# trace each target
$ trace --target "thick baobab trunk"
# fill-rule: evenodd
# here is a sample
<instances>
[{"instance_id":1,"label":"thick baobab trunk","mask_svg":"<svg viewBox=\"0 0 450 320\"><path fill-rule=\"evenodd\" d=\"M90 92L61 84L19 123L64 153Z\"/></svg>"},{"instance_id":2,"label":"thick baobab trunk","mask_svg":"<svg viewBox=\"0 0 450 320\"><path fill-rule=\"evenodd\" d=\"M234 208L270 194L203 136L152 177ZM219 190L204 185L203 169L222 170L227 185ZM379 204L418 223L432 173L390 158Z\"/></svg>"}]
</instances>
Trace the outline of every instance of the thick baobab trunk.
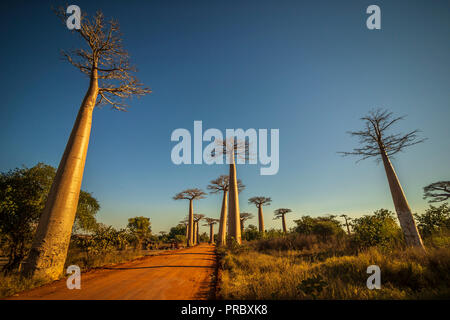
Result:
<instances>
[{"instance_id":1,"label":"thick baobab trunk","mask_svg":"<svg viewBox=\"0 0 450 320\"><path fill-rule=\"evenodd\" d=\"M410 246L418 246L424 249L424 246L416 225L410 208L400 183L390 160L385 151L382 148L381 154L389 185L394 204L398 217L405 239L406 244Z\"/></svg>"},{"instance_id":2,"label":"thick baobab trunk","mask_svg":"<svg viewBox=\"0 0 450 320\"><path fill-rule=\"evenodd\" d=\"M223 197L221 213L220 217L219 226L218 241L219 245L225 245L226 243L227 229L227 219L228 219L227 215L228 211L227 204L227 199L228 191L224 191L223 193Z\"/></svg>"},{"instance_id":3,"label":"thick baobab trunk","mask_svg":"<svg viewBox=\"0 0 450 320\"><path fill-rule=\"evenodd\" d=\"M264 219L263 214L262 205L259 205L258 210L259 226L259 232L264 232Z\"/></svg>"},{"instance_id":4,"label":"thick baobab trunk","mask_svg":"<svg viewBox=\"0 0 450 320\"><path fill-rule=\"evenodd\" d=\"M231 165L230 163L229 182L229 211L228 211L230 222L229 231L229 235L239 244L241 244L240 216L239 203L237 182L236 173L236 167L234 161L234 156Z\"/></svg>"},{"instance_id":5,"label":"thick baobab trunk","mask_svg":"<svg viewBox=\"0 0 450 320\"><path fill-rule=\"evenodd\" d=\"M189 214L188 231L187 246L189 247L193 246L194 242L193 243L194 231L194 225L193 206L193 201L194 200L190 199L189 210Z\"/></svg>"},{"instance_id":6,"label":"thick baobab trunk","mask_svg":"<svg viewBox=\"0 0 450 320\"><path fill-rule=\"evenodd\" d=\"M92 116L99 90L98 86L97 71L94 67L91 77L90 85L80 108L70 136L58 168L43 211L41 215L30 253L24 264L23 274L29 277L37 277L55 280L62 274L69 244L73 225L76 214L90 136L92 120Z\"/></svg>"},{"instance_id":7,"label":"thick baobab trunk","mask_svg":"<svg viewBox=\"0 0 450 320\"><path fill-rule=\"evenodd\" d=\"M283 213L282 218L282 222L283 232L286 233L287 233L287 229L286 224L285 216Z\"/></svg>"},{"instance_id":8,"label":"thick baobab trunk","mask_svg":"<svg viewBox=\"0 0 450 320\"><path fill-rule=\"evenodd\" d=\"M214 243L214 228L213 224L210 224L210 239L209 243L212 244Z\"/></svg>"},{"instance_id":9,"label":"thick baobab trunk","mask_svg":"<svg viewBox=\"0 0 450 320\"><path fill-rule=\"evenodd\" d=\"M240 224L241 222L241 237L244 232L244 221L241 220Z\"/></svg>"}]
</instances>

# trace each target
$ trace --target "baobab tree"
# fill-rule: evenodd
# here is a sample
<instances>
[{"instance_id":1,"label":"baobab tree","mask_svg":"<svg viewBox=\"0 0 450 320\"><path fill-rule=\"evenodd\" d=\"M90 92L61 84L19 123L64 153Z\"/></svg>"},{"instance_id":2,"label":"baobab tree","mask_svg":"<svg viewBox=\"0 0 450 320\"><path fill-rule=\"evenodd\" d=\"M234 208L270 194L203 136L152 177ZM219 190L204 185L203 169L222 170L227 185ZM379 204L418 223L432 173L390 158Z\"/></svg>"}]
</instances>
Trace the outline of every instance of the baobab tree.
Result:
<instances>
[{"instance_id":1,"label":"baobab tree","mask_svg":"<svg viewBox=\"0 0 450 320\"><path fill-rule=\"evenodd\" d=\"M241 234L243 234L244 230L244 225L246 220L253 219L254 217L252 213L242 212L240 214L241 230Z\"/></svg>"},{"instance_id":2,"label":"baobab tree","mask_svg":"<svg viewBox=\"0 0 450 320\"><path fill-rule=\"evenodd\" d=\"M282 219L282 224L283 232L286 233L287 233L287 230L285 216L286 214L292 212L292 210L287 208L279 208L274 211L274 219Z\"/></svg>"},{"instance_id":3,"label":"baobab tree","mask_svg":"<svg viewBox=\"0 0 450 320\"><path fill-rule=\"evenodd\" d=\"M226 231L228 215L227 212L227 198L229 186L229 175L221 175L216 179L211 181L207 188L211 194L215 194L221 192L223 195L221 211L219 224L218 241L220 245L226 245L226 236L227 232ZM238 193L240 193L245 187L240 179L237 179Z\"/></svg>"},{"instance_id":4,"label":"baobab tree","mask_svg":"<svg viewBox=\"0 0 450 320\"><path fill-rule=\"evenodd\" d=\"M345 223L347 230L348 235L350 235L350 225L349 221L351 221L351 218L349 217L345 214L341 214L340 217L343 217L345 221Z\"/></svg>"},{"instance_id":5,"label":"baobab tree","mask_svg":"<svg viewBox=\"0 0 450 320\"><path fill-rule=\"evenodd\" d=\"M422 198L426 199L429 198L429 203L441 202L450 199L450 181L440 181L431 184L425 187L424 188L424 197Z\"/></svg>"},{"instance_id":6,"label":"baobab tree","mask_svg":"<svg viewBox=\"0 0 450 320\"><path fill-rule=\"evenodd\" d=\"M207 217L205 218L206 224L203 225L205 226L209 226L210 228L210 238L209 243L212 244L214 243L214 226L219 220L220 219L211 218Z\"/></svg>"},{"instance_id":7,"label":"baobab tree","mask_svg":"<svg viewBox=\"0 0 450 320\"><path fill-rule=\"evenodd\" d=\"M194 244L199 244L199 221L203 219L206 216L203 214L194 214Z\"/></svg>"},{"instance_id":8,"label":"baobab tree","mask_svg":"<svg viewBox=\"0 0 450 320\"><path fill-rule=\"evenodd\" d=\"M202 189L195 188L193 189L187 189L177 194L172 198L175 200L189 200L189 208L188 223L188 227L187 246L189 247L194 245L194 224L193 201L195 200L204 199L206 194L206 193L201 190Z\"/></svg>"},{"instance_id":9,"label":"baobab tree","mask_svg":"<svg viewBox=\"0 0 450 320\"><path fill-rule=\"evenodd\" d=\"M391 112L384 110L369 111L369 114L361 119L365 122L365 128L360 131L348 132L353 136L358 137L362 147L358 148L354 148L352 152L340 152L343 156L351 155L360 156L359 161L373 157L383 161L385 171L389 185L395 208L405 239L406 244L410 246L417 246L424 249L423 243L414 220L412 212L390 159L394 155L408 147L422 142L426 139L418 139L418 129L405 134L396 134L388 133L388 130L396 123L405 117L393 117Z\"/></svg>"},{"instance_id":10,"label":"baobab tree","mask_svg":"<svg viewBox=\"0 0 450 320\"><path fill-rule=\"evenodd\" d=\"M246 141L238 139L235 137L224 140L216 140L215 142L218 147L214 151L213 157L217 157L225 155L227 160L227 164L229 164L229 187L228 214L228 232L230 237L239 244L242 244L241 236L240 219L239 198L238 194L239 192L236 169L236 163L242 163L250 159L249 147L249 143Z\"/></svg>"},{"instance_id":11,"label":"baobab tree","mask_svg":"<svg viewBox=\"0 0 450 320\"><path fill-rule=\"evenodd\" d=\"M250 204L255 204L258 209L259 230L259 232L264 232L264 220L262 206L266 206L271 204L272 199L269 197L257 196L259 197L253 197L248 200L249 205Z\"/></svg>"},{"instance_id":12,"label":"baobab tree","mask_svg":"<svg viewBox=\"0 0 450 320\"><path fill-rule=\"evenodd\" d=\"M94 17L89 18L84 14L81 18L81 28L72 30L79 35L85 46L70 52L63 51L62 55L66 60L89 78L89 86L82 102L64 152L61 159L34 237L31 250L23 267L23 275L51 279L57 279L63 271L78 202L90 136L93 112L95 107L104 104L109 104L113 109L124 111L127 107L122 101L133 96L140 96L150 93L150 89L143 87L142 83L132 74L137 70L130 65L128 53L123 49L118 23L113 20L106 22L102 13L98 12ZM65 25L68 17L64 7L55 11Z\"/></svg>"}]
</instances>

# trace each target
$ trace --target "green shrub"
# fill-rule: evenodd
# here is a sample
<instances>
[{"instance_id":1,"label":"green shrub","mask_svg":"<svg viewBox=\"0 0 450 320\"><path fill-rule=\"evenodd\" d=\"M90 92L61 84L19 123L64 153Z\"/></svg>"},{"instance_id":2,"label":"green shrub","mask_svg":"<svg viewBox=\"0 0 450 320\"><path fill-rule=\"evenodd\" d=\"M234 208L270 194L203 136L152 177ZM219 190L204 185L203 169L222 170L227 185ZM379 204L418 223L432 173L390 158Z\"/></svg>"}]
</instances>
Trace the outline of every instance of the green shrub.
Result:
<instances>
[{"instance_id":1,"label":"green shrub","mask_svg":"<svg viewBox=\"0 0 450 320\"><path fill-rule=\"evenodd\" d=\"M381 209L376 211L375 211L373 215L366 215L360 218L353 219L352 226L353 231L352 238L354 245L360 248L367 248L371 246L390 247L396 246L402 243L402 235L401 230L396 221L393 213L385 209Z\"/></svg>"},{"instance_id":2,"label":"green shrub","mask_svg":"<svg viewBox=\"0 0 450 320\"><path fill-rule=\"evenodd\" d=\"M314 218L309 216L304 216L298 220L294 221L297 225L294 230L296 232L305 235L315 235L319 237L324 241L328 241L331 237L336 236L340 236L344 235L344 230L343 230L339 221L335 219L335 216L322 217L318 217Z\"/></svg>"},{"instance_id":3,"label":"green shrub","mask_svg":"<svg viewBox=\"0 0 450 320\"><path fill-rule=\"evenodd\" d=\"M450 229L450 208L448 207L448 203L445 203L438 207L431 205L430 204L430 208L426 210L424 214L415 214L416 219L418 228L422 236L426 238L427 237L445 232Z\"/></svg>"}]
</instances>

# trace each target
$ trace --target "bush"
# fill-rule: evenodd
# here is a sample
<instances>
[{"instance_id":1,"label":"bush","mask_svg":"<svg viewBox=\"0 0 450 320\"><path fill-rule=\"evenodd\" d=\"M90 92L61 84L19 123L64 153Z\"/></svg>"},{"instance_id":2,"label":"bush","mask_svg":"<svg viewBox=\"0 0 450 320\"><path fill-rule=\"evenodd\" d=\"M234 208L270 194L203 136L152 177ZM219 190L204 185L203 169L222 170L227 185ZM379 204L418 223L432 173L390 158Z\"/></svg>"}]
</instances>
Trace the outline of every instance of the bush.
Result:
<instances>
[{"instance_id":1,"label":"bush","mask_svg":"<svg viewBox=\"0 0 450 320\"><path fill-rule=\"evenodd\" d=\"M438 207L430 205L430 208L426 210L424 214L415 214L415 217L418 223L417 224L419 230L421 234L424 238L429 237L433 235L444 233L450 229L450 209L447 203L445 203Z\"/></svg>"},{"instance_id":2,"label":"bush","mask_svg":"<svg viewBox=\"0 0 450 320\"><path fill-rule=\"evenodd\" d=\"M366 215L360 218L355 218L352 223L353 234L352 238L354 245L360 248L367 248L373 246L388 247L397 246L403 243L403 239L400 227L397 224L393 213L385 209L381 209L376 211L375 211L373 215Z\"/></svg>"},{"instance_id":3,"label":"bush","mask_svg":"<svg viewBox=\"0 0 450 320\"><path fill-rule=\"evenodd\" d=\"M246 240L247 241L251 241L255 240L260 239L262 238L262 234L258 231L258 228L254 225L250 224L247 228L245 228L244 232L242 235L242 239Z\"/></svg>"},{"instance_id":4,"label":"bush","mask_svg":"<svg viewBox=\"0 0 450 320\"><path fill-rule=\"evenodd\" d=\"M344 232L339 221L335 219L335 216L319 217L313 218L309 216L304 216L300 219L294 221L297 225L294 230L296 232L305 235L315 235L319 237L324 241L328 241L331 237L336 236L343 236Z\"/></svg>"}]
</instances>

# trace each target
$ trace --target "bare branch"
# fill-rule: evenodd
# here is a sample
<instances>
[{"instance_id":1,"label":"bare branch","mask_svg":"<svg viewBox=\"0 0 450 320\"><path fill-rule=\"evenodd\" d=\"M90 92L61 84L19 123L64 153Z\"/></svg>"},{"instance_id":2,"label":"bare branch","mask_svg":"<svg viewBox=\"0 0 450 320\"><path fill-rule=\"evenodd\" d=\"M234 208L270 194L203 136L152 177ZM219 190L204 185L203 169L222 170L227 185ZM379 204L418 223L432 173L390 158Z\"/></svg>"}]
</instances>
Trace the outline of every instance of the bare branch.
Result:
<instances>
[{"instance_id":1,"label":"bare branch","mask_svg":"<svg viewBox=\"0 0 450 320\"><path fill-rule=\"evenodd\" d=\"M360 156L360 158L357 162L373 157L378 157L385 151L388 156L392 156L397 153L402 151L407 147L420 143L427 139L419 139L418 136L419 130L415 130L405 134L390 134L386 131L391 128L391 126L399 121L404 119L404 116L392 118L393 113L386 110L377 109L379 110L370 111L368 115L360 119L365 121L365 129L360 131L355 131L349 132L349 134L358 138L358 141L363 147L355 148L350 152L337 152L344 156Z\"/></svg>"},{"instance_id":2,"label":"bare branch","mask_svg":"<svg viewBox=\"0 0 450 320\"><path fill-rule=\"evenodd\" d=\"M99 82L99 93L96 105L109 104L116 110L124 111L129 107L122 101L133 96L142 96L152 92L149 88L144 87L143 84L131 73L136 72L136 68L130 65L128 53L123 48L119 24L116 20L105 21L103 14L99 10L94 17L90 18L83 12L81 23L81 28L73 31L78 33L83 41L87 44L88 49L79 49L62 52L63 58L77 68L83 73L90 76L96 71L96 75ZM64 7L60 7L54 11L64 24L68 17Z\"/></svg>"},{"instance_id":3,"label":"bare branch","mask_svg":"<svg viewBox=\"0 0 450 320\"><path fill-rule=\"evenodd\" d=\"M424 188L424 199L431 198L428 203L441 202L450 199L450 181L440 181L431 184L425 187Z\"/></svg>"}]
</instances>

